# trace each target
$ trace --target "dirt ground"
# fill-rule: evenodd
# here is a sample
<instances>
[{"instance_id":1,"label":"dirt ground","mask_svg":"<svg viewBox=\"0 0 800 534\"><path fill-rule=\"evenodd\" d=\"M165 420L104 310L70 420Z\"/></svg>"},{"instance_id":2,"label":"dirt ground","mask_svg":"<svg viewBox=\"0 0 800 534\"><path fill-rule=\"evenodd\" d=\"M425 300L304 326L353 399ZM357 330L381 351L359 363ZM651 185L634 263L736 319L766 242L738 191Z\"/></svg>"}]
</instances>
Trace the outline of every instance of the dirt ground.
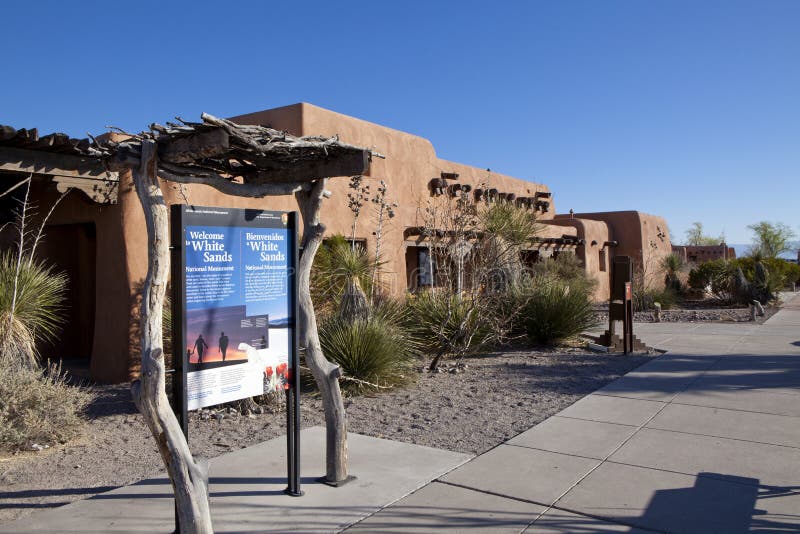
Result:
<instances>
[{"instance_id":1,"label":"dirt ground","mask_svg":"<svg viewBox=\"0 0 800 534\"><path fill-rule=\"evenodd\" d=\"M534 351L507 352L466 359L459 365L449 364L437 374L417 369L415 383L402 389L370 396L347 398L346 405L351 432L473 454L481 453L505 441L568 406L584 396L652 358L648 355L612 355L588 353L580 349L562 349L558 352ZM85 431L81 438L65 445L56 445L39 452L30 451L0 458L0 521L8 521L42 509L55 507L155 475L164 470L152 437L132 403L127 385L95 386ZM190 446L195 455L212 457L285 434L285 414L282 402L275 402L262 413L245 415L231 410L192 412L190 419ZM321 403L310 392L301 401L302 427L324 424Z\"/></svg>"}]
</instances>

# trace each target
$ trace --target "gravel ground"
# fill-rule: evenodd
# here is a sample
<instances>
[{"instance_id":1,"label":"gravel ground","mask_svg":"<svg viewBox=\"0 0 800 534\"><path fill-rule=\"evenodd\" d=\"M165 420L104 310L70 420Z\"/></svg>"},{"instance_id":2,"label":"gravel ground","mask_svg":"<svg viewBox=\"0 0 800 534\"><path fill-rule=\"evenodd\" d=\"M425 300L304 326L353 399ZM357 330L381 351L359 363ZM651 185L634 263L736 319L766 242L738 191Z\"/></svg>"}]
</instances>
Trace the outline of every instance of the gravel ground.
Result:
<instances>
[{"instance_id":1,"label":"gravel ground","mask_svg":"<svg viewBox=\"0 0 800 534\"><path fill-rule=\"evenodd\" d=\"M482 453L556 413L582 397L652 358L652 355L612 355L588 353L580 349L561 349L557 351L515 351L465 359L459 364L447 364L438 374L419 370L416 383L405 388L372 396L350 398L346 400L350 431L362 434L474 454ZM0 521L8 521L42 509L55 507L158 474L163 468L150 434L131 401L127 385L95 386L86 430L82 438L65 445L57 445L39 452L25 452L0 458ZM190 445L195 455L212 457L285 434L285 416L281 402L266 407L265 413L244 415L228 409L217 412L192 413L190 421ZM309 393L302 399L301 418L303 427L323 424L321 402Z\"/></svg>"}]
</instances>

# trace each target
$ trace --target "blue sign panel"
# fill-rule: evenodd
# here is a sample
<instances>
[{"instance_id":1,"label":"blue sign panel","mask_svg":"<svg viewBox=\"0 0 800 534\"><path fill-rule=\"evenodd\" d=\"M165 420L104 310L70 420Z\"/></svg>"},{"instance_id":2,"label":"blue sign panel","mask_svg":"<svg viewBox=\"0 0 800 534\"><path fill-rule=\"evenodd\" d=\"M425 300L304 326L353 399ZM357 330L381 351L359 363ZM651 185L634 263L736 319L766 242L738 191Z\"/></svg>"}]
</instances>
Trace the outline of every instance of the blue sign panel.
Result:
<instances>
[{"instance_id":1,"label":"blue sign panel","mask_svg":"<svg viewBox=\"0 0 800 534\"><path fill-rule=\"evenodd\" d=\"M179 216L180 222L182 257L180 288L182 328L180 343L184 358L186 408L191 410L289 388L295 358L294 287L296 248L295 214L273 211L181 206Z\"/></svg>"}]
</instances>

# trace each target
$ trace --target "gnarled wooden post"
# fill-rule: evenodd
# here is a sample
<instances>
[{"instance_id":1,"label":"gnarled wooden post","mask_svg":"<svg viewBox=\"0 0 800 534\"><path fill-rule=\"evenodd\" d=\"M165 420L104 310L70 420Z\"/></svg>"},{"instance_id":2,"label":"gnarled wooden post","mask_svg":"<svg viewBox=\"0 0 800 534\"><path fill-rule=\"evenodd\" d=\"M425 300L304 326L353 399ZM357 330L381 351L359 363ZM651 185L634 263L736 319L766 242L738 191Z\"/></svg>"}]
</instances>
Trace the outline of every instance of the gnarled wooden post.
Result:
<instances>
[{"instance_id":1,"label":"gnarled wooden post","mask_svg":"<svg viewBox=\"0 0 800 534\"><path fill-rule=\"evenodd\" d=\"M303 249L298 268L298 291L300 344L305 348L306 361L312 372L322 395L326 424L326 482L335 485L345 482L348 478L347 459L347 419L339 383L341 371L339 366L330 362L325 358L319 341L316 318L310 294L310 274L314 258L323 238L325 227L319 221L320 208L325 192L326 179L315 181L310 191L298 191L296 195L303 222L303 234L301 242Z\"/></svg>"},{"instance_id":2,"label":"gnarled wooden post","mask_svg":"<svg viewBox=\"0 0 800 534\"><path fill-rule=\"evenodd\" d=\"M157 177L157 164L156 143L151 140L143 140L140 167L132 169L135 186L144 211L148 237L148 270L144 285L141 307L141 378L132 384L133 399L152 432L174 488L181 534L198 534L213 533L208 497L207 464L203 459L196 462L193 458L182 430L171 408L165 392L165 371L162 336L162 313L169 269L168 212Z\"/></svg>"}]
</instances>

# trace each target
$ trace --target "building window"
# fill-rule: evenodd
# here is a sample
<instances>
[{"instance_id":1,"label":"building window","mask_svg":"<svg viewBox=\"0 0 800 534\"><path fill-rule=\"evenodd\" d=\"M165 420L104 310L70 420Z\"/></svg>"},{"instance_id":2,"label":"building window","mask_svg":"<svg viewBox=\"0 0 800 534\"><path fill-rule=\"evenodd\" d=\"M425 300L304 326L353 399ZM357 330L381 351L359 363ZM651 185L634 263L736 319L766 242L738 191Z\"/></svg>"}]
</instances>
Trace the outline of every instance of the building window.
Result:
<instances>
[{"instance_id":1,"label":"building window","mask_svg":"<svg viewBox=\"0 0 800 534\"><path fill-rule=\"evenodd\" d=\"M437 269L437 258L435 252L432 259L429 247L413 246L408 246L406 250L406 264L407 286L410 291L414 292L421 288L429 287L433 287L435 281L435 276Z\"/></svg>"},{"instance_id":2,"label":"building window","mask_svg":"<svg viewBox=\"0 0 800 534\"><path fill-rule=\"evenodd\" d=\"M418 269L417 270L418 277L417 278L418 285L422 287L428 286L429 287L434 285L435 258L431 257L429 249L420 247L417 252Z\"/></svg>"},{"instance_id":3,"label":"building window","mask_svg":"<svg viewBox=\"0 0 800 534\"><path fill-rule=\"evenodd\" d=\"M604 248L600 250L599 251L599 271L604 272L607 270L606 252Z\"/></svg>"}]
</instances>

